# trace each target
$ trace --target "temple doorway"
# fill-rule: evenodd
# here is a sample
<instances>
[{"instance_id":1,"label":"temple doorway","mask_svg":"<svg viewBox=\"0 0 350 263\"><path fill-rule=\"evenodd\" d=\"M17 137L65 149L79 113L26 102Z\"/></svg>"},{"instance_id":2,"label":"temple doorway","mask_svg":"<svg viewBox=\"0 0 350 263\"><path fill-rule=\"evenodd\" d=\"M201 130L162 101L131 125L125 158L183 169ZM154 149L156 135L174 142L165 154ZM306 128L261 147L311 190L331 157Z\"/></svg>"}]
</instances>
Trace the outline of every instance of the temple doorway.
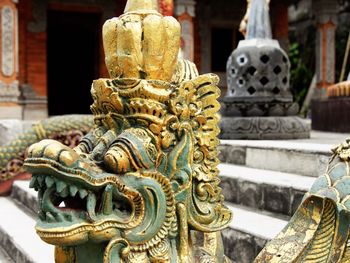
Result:
<instances>
[{"instance_id":1,"label":"temple doorway","mask_svg":"<svg viewBox=\"0 0 350 263\"><path fill-rule=\"evenodd\" d=\"M47 43L48 87L48 110L50 116L66 114L89 114L92 101L90 93L91 82L99 77L100 30L101 18L101 13L90 13L49 10L48 13Z\"/></svg>"}]
</instances>

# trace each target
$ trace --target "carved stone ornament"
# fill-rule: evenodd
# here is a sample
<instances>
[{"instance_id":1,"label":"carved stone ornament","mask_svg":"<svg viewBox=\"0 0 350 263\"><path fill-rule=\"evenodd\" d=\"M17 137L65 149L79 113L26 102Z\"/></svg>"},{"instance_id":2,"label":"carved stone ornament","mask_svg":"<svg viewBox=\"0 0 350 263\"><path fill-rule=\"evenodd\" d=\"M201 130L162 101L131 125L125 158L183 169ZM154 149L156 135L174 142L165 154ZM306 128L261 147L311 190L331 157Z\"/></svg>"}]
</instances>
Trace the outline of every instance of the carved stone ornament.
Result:
<instances>
[{"instance_id":1,"label":"carved stone ornament","mask_svg":"<svg viewBox=\"0 0 350 263\"><path fill-rule=\"evenodd\" d=\"M3 75L8 77L13 75L15 68L15 41L14 37L15 27L15 17L13 9L9 6L4 6L1 10L1 48L2 52L1 53L1 67Z\"/></svg>"},{"instance_id":2,"label":"carved stone ornament","mask_svg":"<svg viewBox=\"0 0 350 263\"><path fill-rule=\"evenodd\" d=\"M308 138L310 127L301 119L297 120L297 116L299 109L298 104L293 102L293 97L289 87L290 75L290 62L288 56L280 46L277 40L273 40L271 30L269 14L268 0L250 0L247 13L249 16L246 27L247 31L245 40L240 41L238 47L232 53L227 62L227 78L228 90L226 95L223 100L221 131L220 139L260 139L264 138L275 139L283 139ZM269 129L263 129L264 125L270 127Z\"/></svg>"},{"instance_id":3,"label":"carved stone ornament","mask_svg":"<svg viewBox=\"0 0 350 263\"><path fill-rule=\"evenodd\" d=\"M223 123L222 121L221 128L222 130L220 136L223 139L259 139L263 140L276 139L293 139L301 137L308 137L310 132L310 125L306 123L300 118L295 116L283 117L276 116L272 117L269 117L236 117L231 121L227 117Z\"/></svg>"},{"instance_id":4,"label":"carved stone ornament","mask_svg":"<svg viewBox=\"0 0 350 263\"><path fill-rule=\"evenodd\" d=\"M79 145L73 149L53 140L44 140L29 147L25 166L33 175L30 185L39 192L39 219L36 226L37 233L44 241L56 246L56 262L112 263L119 262L137 263L148 262L231 262L225 257L220 233L231 221L232 215L229 209L224 205L218 178L218 128L220 104L217 100L220 95L217 76L212 74L198 76L197 69L193 63L179 58L180 38L180 24L172 17L163 17L152 0L129 0L122 16L108 20L103 27L103 42L110 79L100 79L93 82L91 92L94 101L91 107L94 116L95 128L83 138Z\"/></svg>"}]
</instances>

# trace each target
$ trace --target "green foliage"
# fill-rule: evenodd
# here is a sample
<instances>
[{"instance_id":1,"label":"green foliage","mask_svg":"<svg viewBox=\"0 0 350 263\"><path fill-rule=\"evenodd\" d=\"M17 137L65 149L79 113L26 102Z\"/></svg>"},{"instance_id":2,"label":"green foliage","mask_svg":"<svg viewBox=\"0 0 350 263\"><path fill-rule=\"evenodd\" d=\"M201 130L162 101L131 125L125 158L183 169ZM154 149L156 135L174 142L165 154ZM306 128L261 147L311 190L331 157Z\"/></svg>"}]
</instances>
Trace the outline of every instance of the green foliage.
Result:
<instances>
[{"instance_id":1,"label":"green foliage","mask_svg":"<svg viewBox=\"0 0 350 263\"><path fill-rule=\"evenodd\" d=\"M300 43L295 42L290 45L289 56L291 64L291 87L294 94L294 98L297 103L301 106L307 94L309 86L312 80L313 75L313 71L310 66L307 65L302 54Z\"/></svg>"}]
</instances>

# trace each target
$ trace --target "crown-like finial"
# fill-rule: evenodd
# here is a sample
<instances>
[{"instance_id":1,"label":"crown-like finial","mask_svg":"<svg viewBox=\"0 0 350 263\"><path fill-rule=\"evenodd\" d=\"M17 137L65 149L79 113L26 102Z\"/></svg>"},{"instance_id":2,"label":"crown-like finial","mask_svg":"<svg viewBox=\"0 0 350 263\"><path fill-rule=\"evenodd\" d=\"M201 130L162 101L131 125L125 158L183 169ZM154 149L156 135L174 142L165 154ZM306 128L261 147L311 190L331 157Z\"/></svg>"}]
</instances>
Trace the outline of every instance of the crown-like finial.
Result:
<instances>
[{"instance_id":1,"label":"crown-like finial","mask_svg":"<svg viewBox=\"0 0 350 263\"><path fill-rule=\"evenodd\" d=\"M124 13L139 11L143 10L147 10L158 11L158 7L157 0L128 0L125 8Z\"/></svg>"},{"instance_id":2,"label":"crown-like finial","mask_svg":"<svg viewBox=\"0 0 350 263\"><path fill-rule=\"evenodd\" d=\"M157 11L157 0L128 0L124 14L117 18L113 18L106 21L103 27L103 40L107 67L111 78L127 78L150 79L155 79L167 81L171 81L176 72L180 45L181 29L180 25L176 19L172 17L164 16Z\"/></svg>"}]
</instances>

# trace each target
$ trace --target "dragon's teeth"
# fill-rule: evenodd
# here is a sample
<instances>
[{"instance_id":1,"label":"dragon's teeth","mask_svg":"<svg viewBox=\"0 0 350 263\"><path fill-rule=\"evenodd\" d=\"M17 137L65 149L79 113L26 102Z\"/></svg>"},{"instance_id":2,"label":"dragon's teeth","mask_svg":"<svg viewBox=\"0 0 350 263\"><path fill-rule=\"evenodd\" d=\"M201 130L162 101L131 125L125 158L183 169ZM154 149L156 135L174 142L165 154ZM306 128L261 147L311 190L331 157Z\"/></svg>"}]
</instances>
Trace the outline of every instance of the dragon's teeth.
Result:
<instances>
[{"instance_id":1,"label":"dragon's teeth","mask_svg":"<svg viewBox=\"0 0 350 263\"><path fill-rule=\"evenodd\" d=\"M35 188L35 187L37 184L37 176L35 175L33 175L29 185L30 188Z\"/></svg>"},{"instance_id":2,"label":"dragon's teeth","mask_svg":"<svg viewBox=\"0 0 350 263\"><path fill-rule=\"evenodd\" d=\"M96 198L95 194L94 194L90 192L87 198L87 211L89 215L90 218L94 218L96 217L95 212L96 202Z\"/></svg>"},{"instance_id":3,"label":"dragon's teeth","mask_svg":"<svg viewBox=\"0 0 350 263\"><path fill-rule=\"evenodd\" d=\"M88 192L84 189L80 189L79 191L79 195L81 199L84 199L88 194Z\"/></svg>"},{"instance_id":4,"label":"dragon's teeth","mask_svg":"<svg viewBox=\"0 0 350 263\"><path fill-rule=\"evenodd\" d=\"M86 212L80 212L79 214L79 218L82 219L84 219L85 221L86 217Z\"/></svg>"},{"instance_id":5,"label":"dragon's teeth","mask_svg":"<svg viewBox=\"0 0 350 263\"><path fill-rule=\"evenodd\" d=\"M110 215L112 213L113 209L113 204L112 200L113 192L113 187L111 185L107 185L109 186L106 186L104 193L103 192L102 203L103 213L106 215Z\"/></svg>"},{"instance_id":6,"label":"dragon's teeth","mask_svg":"<svg viewBox=\"0 0 350 263\"><path fill-rule=\"evenodd\" d=\"M50 176L46 176L45 180L46 184L46 185L49 189L52 185L53 187L54 182L53 178Z\"/></svg>"},{"instance_id":7,"label":"dragon's teeth","mask_svg":"<svg viewBox=\"0 0 350 263\"><path fill-rule=\"evenodd\" d=\"M78 188L76 186L72 185L70 186L69 187L69 191L71 196L74 197L78 191Z\"/></svg>"},{"instance_id":8,"label":"dragon's teeth","mask_svg":"<svg viewBox=\"0 0 350 263\"><path fill-rule=\"evenodd\" d=\"M48 222L52 222L50 223L55 222L56 222L56 220L54 216L49 212L46 212L46 221Z\"/></svg>"},{"instance_id":9,"label":"dragon's teeth","mask_svg":"<svg viewBox=\"0 0 350 263\"><path fill-rule=\"evenodd\" d=\"M64 220L64 218L62 214L61 213L57 213L56 218L57 221L59 222L63 222Z\"/></svg>"},{"instance_id":10,"label":"dragon's teeth","mask_svg":"<svg viewBox=\"0 0 350 263\"><path fill-rule=\"evenodd\" d=\"M57 181L56 184L56 189L58 193L60 193L65 189L67 188L67 184L61 181Z\"/></svg>"},{"instance_id":11,"label":"dragon's teeth","mask_svg":"<svg viewBox=\"0 0 350 263\"><path fill-rule=\"evenodd\" d=\"M68 214L64 215L66 221L72 222L72 215Z\"/></svg>"},{"instance_id":12,"label":"dragon's teeth","mask_svg":"<svg viewBox=\"0 0 350 263\"><path fill-rule=\"evenodd\" d=\"M67 187L63 189L59 194L61 197L66 198L69 194L68 187Z\"/></svg>"}]
</instances>

